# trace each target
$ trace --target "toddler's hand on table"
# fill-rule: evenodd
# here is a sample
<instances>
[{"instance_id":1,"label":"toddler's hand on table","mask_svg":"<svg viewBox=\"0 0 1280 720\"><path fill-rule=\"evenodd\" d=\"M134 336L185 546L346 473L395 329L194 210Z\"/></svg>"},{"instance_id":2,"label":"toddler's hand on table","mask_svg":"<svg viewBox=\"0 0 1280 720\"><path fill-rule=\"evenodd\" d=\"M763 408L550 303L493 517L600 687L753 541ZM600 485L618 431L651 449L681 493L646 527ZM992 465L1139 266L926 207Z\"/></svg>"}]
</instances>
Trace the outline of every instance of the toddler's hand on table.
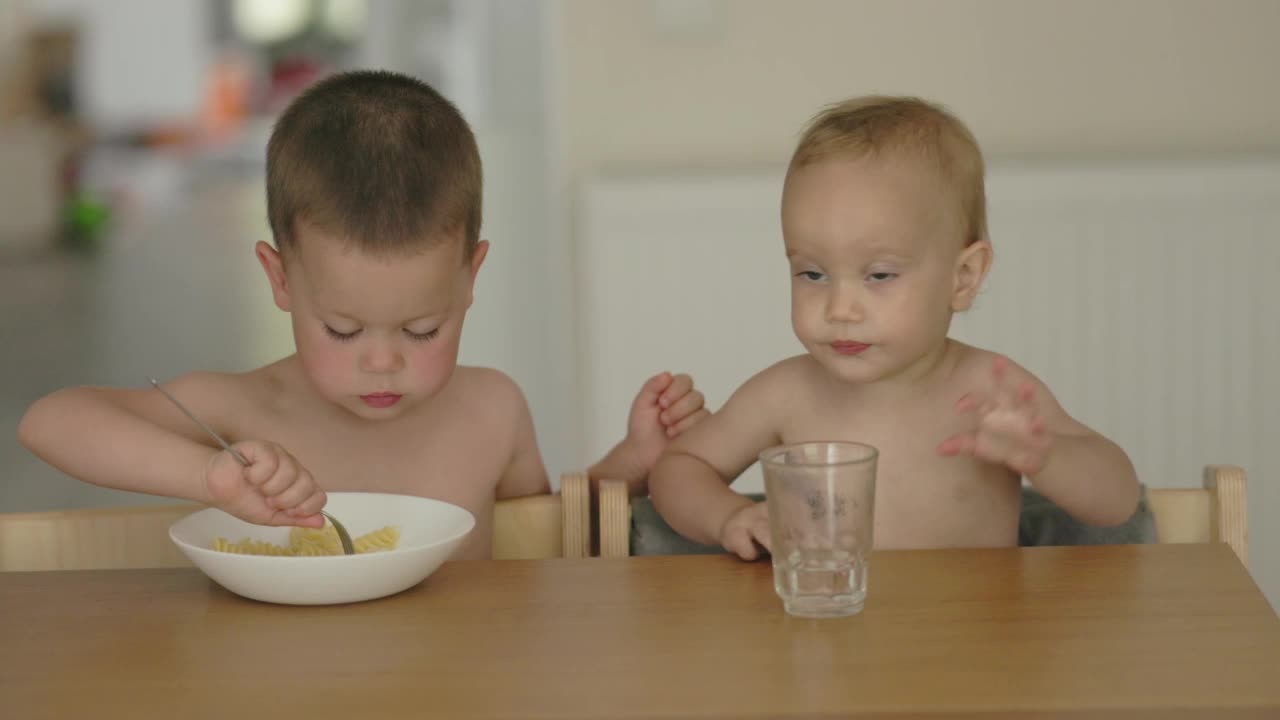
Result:
<instances>
[{"instance_id":1,"label":"toddler's hand on table","mask_svg":"<svg viewBox=\"0 0 1280 720\"><path fill-rule=\"evenodd\" d=\"M250 463L244 467L229 452L221 451L210 457L204 472L205 486L213 505L243 520L260 525L322 527L325 521L319 513L328 498L308 471L288 452L274 442L246 441L232 445Z\"/></svg>"},{"instance_id":2,"label":"toddler's hand on table","mask_svg":"<svg viewBox=\"0 0 1280 720\"><path fill-rule=\"evenodd\" d=\"M771 551L771 542L767 503L757 502L742 508L729 517L720 532L719 543L728 551L735 554L743 560L752 561L761 557L760 547L767 551Z\"/></svg>"}]
</instances>

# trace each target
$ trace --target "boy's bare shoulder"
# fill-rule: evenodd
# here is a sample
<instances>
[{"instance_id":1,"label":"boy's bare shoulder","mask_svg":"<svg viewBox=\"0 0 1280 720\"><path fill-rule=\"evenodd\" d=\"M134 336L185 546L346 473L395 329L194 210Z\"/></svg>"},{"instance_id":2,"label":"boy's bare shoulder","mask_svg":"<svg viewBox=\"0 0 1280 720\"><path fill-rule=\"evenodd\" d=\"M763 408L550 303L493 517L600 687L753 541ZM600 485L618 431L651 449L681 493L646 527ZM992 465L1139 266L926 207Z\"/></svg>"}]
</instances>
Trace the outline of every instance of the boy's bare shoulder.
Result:
<instances>
[{"instance_id":1,"label":"boy's bare shoulder","mask_svg":"<svg viewBox=\"0 0 1280 720\"><path fill-rule=\"evenodd\" d=\"M745 395L766 403L781 402L793 402L799 391L820 389L827 376L819 364L809 354L801 354L784 359L760 371L743 385L740 392Z\"/></svg>"},{"instance_id":2,"label":"boy's bare shoulder","mask_svg":"<svg viewBox=\"0 0 1280 720\"><path fill-rule=\"evenodd\" d=\"M998 361L1003 363L1009 380L1019 382L1028 381L1038 388L1044 388L1043 383L1032 373L1007 356L985 349L953 341L957 359L953 378L958 383L963 383L965 387L974 390L991 390L995 384L995 368Z\"/></svg>"},{"instance_id":3,"label":"boy's bare shoulder","mask_svg":"<svg viewBox=\"0 0 1280 720\"><path fill-rule=\"evenodd\" d=\"M239 399L249 395L254 384L253 373L232 373L209 371L193 371L174 378L161 384L169 391L177 396L185 404L190 404L213 409L230 405L237 405Z\"/></svg>"},{"instance_id":4,"label":"boy's bare shoulder","mask_svg":"<svg viewBox=\"0 0 1280 720\"><path fill-rule=\"evenodd\" d=\"M970 382L979 377L985 379L991 372L991 368L999 354L982 348L955 341L950 341L955 355L955 370L952 374L958 381Z\"/></svg>"},{"instance_id":5,"label":"boy's bare shoulder","mask_svg":"<svg viewBox=\"0 0 1280 720\"><path fill-rule=\"evenodd\" d=\"M258 414L280 405L282 398L299 393L298 384L303 380L290 365L290 358L259 368L244 372L192 371L162 384L194 411L198 408L200 412L215 419L231 420L245 413Z\"/></svg>"},{"instance_id":6,"label":"boy's bare shoulder","mask_svg":"<svg viewBox=\"0 0 1280 720\"><path fill-rule=\"evenodd\" d=\"M510 376L493 368L460 365L455 370L450 382L450 396L453 401L468 410L475 410L486 415L498 415L504 417L512 417L521 412L528 414L527 404L522 390Z\"/></svg>"},{"instance_id":7,"label":"boy's bare shoulder","mask_svg":"<svg viewBox=\"0 0 1280 720\"><path fill-rule=\"evenodd\" d=\"M820 366L806 353L781 360L755 374L736 390L717 414L721 417L737 418L739 422L744 418L753 418L750 422L754 423L763 420L772 425L785 425L786 419L796 407L808 404L814 397L820 395L825 376Z\"/></svg>"}]
</instances>

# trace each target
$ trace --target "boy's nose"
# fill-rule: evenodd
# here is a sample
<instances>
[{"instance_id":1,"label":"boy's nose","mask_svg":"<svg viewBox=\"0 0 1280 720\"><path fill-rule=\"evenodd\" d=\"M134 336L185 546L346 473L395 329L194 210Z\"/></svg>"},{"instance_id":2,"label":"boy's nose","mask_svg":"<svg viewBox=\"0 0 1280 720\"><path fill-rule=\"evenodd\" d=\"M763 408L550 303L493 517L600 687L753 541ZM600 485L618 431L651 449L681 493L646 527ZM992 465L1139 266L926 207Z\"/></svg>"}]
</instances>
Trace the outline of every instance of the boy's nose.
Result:
<instances>
[{"instance_id":1,"label":"boy's nose","mask_svg":"<svg viewBox=\"0 0 1280 720\"><path fill-rule=\"evenodd\" d=\"M831 322L855 323L864 320L864 306L858 292L852 288L837 286L833 286L827 299L825 311L826 321Z\"/></svg>"},{"instance_id":2,"label":"boy's nose","mask_svg":"<svg viewBox=\"0 0 1280 720\"><path fill-rule=\"evenodd\" d=\"M364 372L380 374L395 373L404 367L403 356L391 346L381 344L370 348L360 356L360 369Z\"/></svg>"}]
</instances>

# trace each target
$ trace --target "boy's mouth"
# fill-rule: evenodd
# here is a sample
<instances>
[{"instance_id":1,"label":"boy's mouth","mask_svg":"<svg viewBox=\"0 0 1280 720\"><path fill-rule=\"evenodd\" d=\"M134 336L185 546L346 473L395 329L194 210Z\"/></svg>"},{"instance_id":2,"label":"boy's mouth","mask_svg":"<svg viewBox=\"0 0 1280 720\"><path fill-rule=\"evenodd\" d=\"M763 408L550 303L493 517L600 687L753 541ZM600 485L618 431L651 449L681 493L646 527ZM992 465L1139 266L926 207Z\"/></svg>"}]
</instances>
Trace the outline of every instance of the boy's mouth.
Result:
<instances>
[{"instance_id":1,"label":"boy's mouth","mask_svg":"<svg viewBox=\"0 0 1280 720\"><path fill-rule=\"evenodd\" d=\"M840 355L857 355L867 350L870 346L869 344L850 341L835 341L830 344L833 350Z\"/></svg>"},{"instance_id":2,"label":"boy's mouth","mask_svg":"<svg viewBox=\"0 0 1280 720\"><path fill-rule=\"evenodd\" d=\"M392 406L398 402L402 396L398 394L390 393L374 393L360 396L361 400L367 405L374 408L387 408Z\"/></svg>"}]
</instances>

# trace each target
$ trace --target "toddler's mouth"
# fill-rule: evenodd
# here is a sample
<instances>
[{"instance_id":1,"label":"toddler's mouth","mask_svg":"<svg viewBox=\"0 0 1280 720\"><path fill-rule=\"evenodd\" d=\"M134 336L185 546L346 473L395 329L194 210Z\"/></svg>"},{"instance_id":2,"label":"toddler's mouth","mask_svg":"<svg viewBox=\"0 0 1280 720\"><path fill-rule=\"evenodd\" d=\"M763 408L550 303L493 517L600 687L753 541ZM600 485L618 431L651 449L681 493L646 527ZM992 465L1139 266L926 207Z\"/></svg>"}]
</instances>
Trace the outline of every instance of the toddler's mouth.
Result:
<instances>
[{"instance_id":1,"label":"toddler's mouth","mask_svg":"<svg viewBox=\"0 0 1280 720\"><path fill-rule=\"evenodd\" d=\"M393 406L403 397L399 394L382 392L359 396L366 405L375 408L387 408Z\"/></svg>"},{"instance_id":2,"label":"toddler's mouth","mask_svg":"<svg viewBox=\"0 0 1280 720\"><path fill-rule=\"evenodd\" d=\"M852 341L843 340L839 340L831 343L830 345L835 352L842 355L857 355L867 350L870 346L869 344Z\"/></svg>"}]
</instances>

